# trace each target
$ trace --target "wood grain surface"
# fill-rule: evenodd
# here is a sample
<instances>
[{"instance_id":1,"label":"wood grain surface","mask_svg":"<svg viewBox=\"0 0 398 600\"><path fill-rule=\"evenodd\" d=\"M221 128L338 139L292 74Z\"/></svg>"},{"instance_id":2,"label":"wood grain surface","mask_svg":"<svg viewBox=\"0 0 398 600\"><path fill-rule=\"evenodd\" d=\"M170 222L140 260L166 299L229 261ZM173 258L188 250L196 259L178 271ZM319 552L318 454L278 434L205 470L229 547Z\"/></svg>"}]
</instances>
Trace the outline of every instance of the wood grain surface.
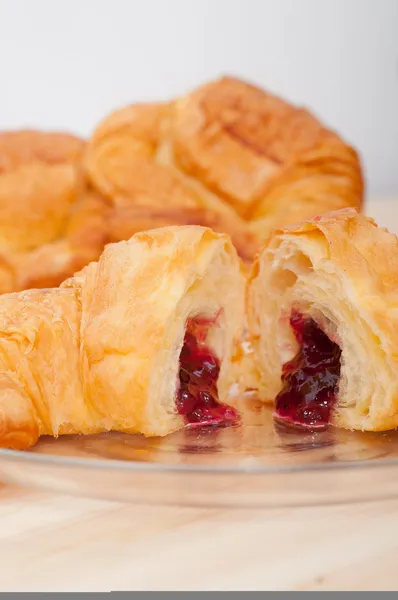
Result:
<instances>
[{"instance_id":1,"label":"wood grain surface","mask_svg":"<svg viewBox=\"0 0 398 600\"><path fill-rule=\"evenodd\" d=\"M329 589L370 590L396 590L398 586L396 559L398 548L398 500L374 504L292 509L226 511L177 507L142 507L26 491L6 487L0 492L1 591L55 591L164 590L325 590Z\"/></svg>"}]
</instances>

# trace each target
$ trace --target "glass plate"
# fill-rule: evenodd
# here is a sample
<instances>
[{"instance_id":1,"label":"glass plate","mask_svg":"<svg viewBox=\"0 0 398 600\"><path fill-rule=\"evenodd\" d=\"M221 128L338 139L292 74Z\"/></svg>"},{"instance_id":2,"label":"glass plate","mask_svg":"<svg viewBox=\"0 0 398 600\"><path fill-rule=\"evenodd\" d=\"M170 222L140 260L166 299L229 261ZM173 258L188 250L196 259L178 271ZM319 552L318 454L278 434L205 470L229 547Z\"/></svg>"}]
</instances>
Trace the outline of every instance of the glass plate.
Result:
<instances>
[{"instance_id":1,"label":"glass plate","mask_svg":"<svg viewBox=\"0 0 398 600\"><path fill-rule=\"evenodd\" d=\"M0 450L0 477L3 481L81 495L147 504L178 504L204 506L252 507L321 504L387 499L398 495L398 432L376 434L344 431L331 428L322 432L308 433L284 428L273 421L271 410L248 397L233 401L243 413L243 423L240 427L187 429L167 437L146 439L142 436L112 433L93 436L67 436L56 439L44 438L29 452Z\"/></svg>"}]
</instances>

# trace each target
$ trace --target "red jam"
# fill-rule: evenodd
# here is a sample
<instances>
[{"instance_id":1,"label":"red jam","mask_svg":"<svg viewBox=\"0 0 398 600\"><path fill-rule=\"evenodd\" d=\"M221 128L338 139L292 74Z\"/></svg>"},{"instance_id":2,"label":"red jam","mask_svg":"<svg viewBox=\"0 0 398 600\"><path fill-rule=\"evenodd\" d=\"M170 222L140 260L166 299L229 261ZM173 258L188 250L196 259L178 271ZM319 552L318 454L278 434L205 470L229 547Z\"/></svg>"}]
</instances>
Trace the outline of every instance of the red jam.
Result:
<instances>
[{"instance_id":1,"label":"red jam","mask_svg":"<svg viewBox=\"0 0 398 600\"><path fill-rule=\"evenodd\" d=\"M300 347L299 351L294 358L283 366L282 375L283 388L276 398L276 414L278 418L291 424L313 428L323 428L329 423L331 410L335 403L341 365L340 363L341 351L338 345L330 340L326 334L320 329L312 319L303 317L300 313L292 313L290 323Z\"/></svg>"},{"instance_id":2,"label":"red jam","mask_svg":"<svg viewBox=\"0 0 398 600\"><path fill-rule=\"evenodd\" d=\"M239 420L239 413L233 408L218 402L217 384L220 368L219 360L205 343L209 328L215 323L199 317L188 321L183 346L180 354L179 387L177 394L176 405L178 413L185 416L186 421L190 424L203 425L231 425Z\"/></svg>"}]
</instances>

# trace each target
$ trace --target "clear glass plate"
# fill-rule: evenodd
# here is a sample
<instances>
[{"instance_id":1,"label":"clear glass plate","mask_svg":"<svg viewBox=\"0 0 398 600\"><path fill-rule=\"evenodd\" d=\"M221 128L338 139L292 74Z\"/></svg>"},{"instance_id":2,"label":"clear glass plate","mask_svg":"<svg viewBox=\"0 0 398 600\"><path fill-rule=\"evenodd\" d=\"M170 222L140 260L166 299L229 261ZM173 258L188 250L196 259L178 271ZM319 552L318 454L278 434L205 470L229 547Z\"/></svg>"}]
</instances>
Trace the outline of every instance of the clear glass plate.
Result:
<instances>
[{"instance_id":1,"label":"clear glass plate","mask_svg":"<svg viewBox=\"0 0 398 600\"><path fill-rule=\"evenodd\" d=\"M315 433L300 432L284 428L273 421L271 411L250 397L235 402L243 413L243 423L240 427L188 429L167 437L146 439L142 436L112 433L93 436L67 436L56 439L44 438L29 452L0 450L0 479L4 481L80 495L140 503L208 506L251 507L340 503L385 499L398 496L398 432L372 434L331 429Z\"/></svg>"}]
</instances>

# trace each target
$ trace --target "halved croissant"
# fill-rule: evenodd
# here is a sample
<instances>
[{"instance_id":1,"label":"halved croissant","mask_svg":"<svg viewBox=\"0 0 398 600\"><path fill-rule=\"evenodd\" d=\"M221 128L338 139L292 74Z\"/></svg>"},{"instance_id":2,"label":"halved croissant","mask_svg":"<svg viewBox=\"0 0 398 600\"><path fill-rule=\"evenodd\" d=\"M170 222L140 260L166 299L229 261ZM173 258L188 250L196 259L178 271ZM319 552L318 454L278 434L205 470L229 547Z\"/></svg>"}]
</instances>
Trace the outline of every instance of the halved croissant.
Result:
<instances>
[{"instance_id":1,"label":"halved croissant","mask_svg":"<svg viewBox=\"0 0 398 600\"><path fill-rule=\"evenodd\" d=\"M86 434L112 430L143 433L147 435L165 435L183 427L186 423L217 422L237 419L236 413L218 402L217 391L221 401L225 400L227 391L225 385L233 344L241 334L243 315L244 282L239 259L228 237L204 228L187 226L163 228L138 234L128 241L108 245L97 263L91 263L57 289L28 291L0 296L0 447L26 448L34 444L40 435Z\"/></svg>"},{"instance_id":2,"label":"halved croissant","mask_svg":"<svg viewBox=\"0 0 398 600\"><path fill-rule=\"evenodd\" d=\"M264 401L275 402L277 416L288 422L314 427L323 426L328 422L344 428L364 430L388 430L398 426L398 242L396 237L352 209L342 209L300 224L278 230L271 236L253 267L248 288L248 320L253 346L252 358L256 368L258 393Z\"/></svg>"}]
</instances>

